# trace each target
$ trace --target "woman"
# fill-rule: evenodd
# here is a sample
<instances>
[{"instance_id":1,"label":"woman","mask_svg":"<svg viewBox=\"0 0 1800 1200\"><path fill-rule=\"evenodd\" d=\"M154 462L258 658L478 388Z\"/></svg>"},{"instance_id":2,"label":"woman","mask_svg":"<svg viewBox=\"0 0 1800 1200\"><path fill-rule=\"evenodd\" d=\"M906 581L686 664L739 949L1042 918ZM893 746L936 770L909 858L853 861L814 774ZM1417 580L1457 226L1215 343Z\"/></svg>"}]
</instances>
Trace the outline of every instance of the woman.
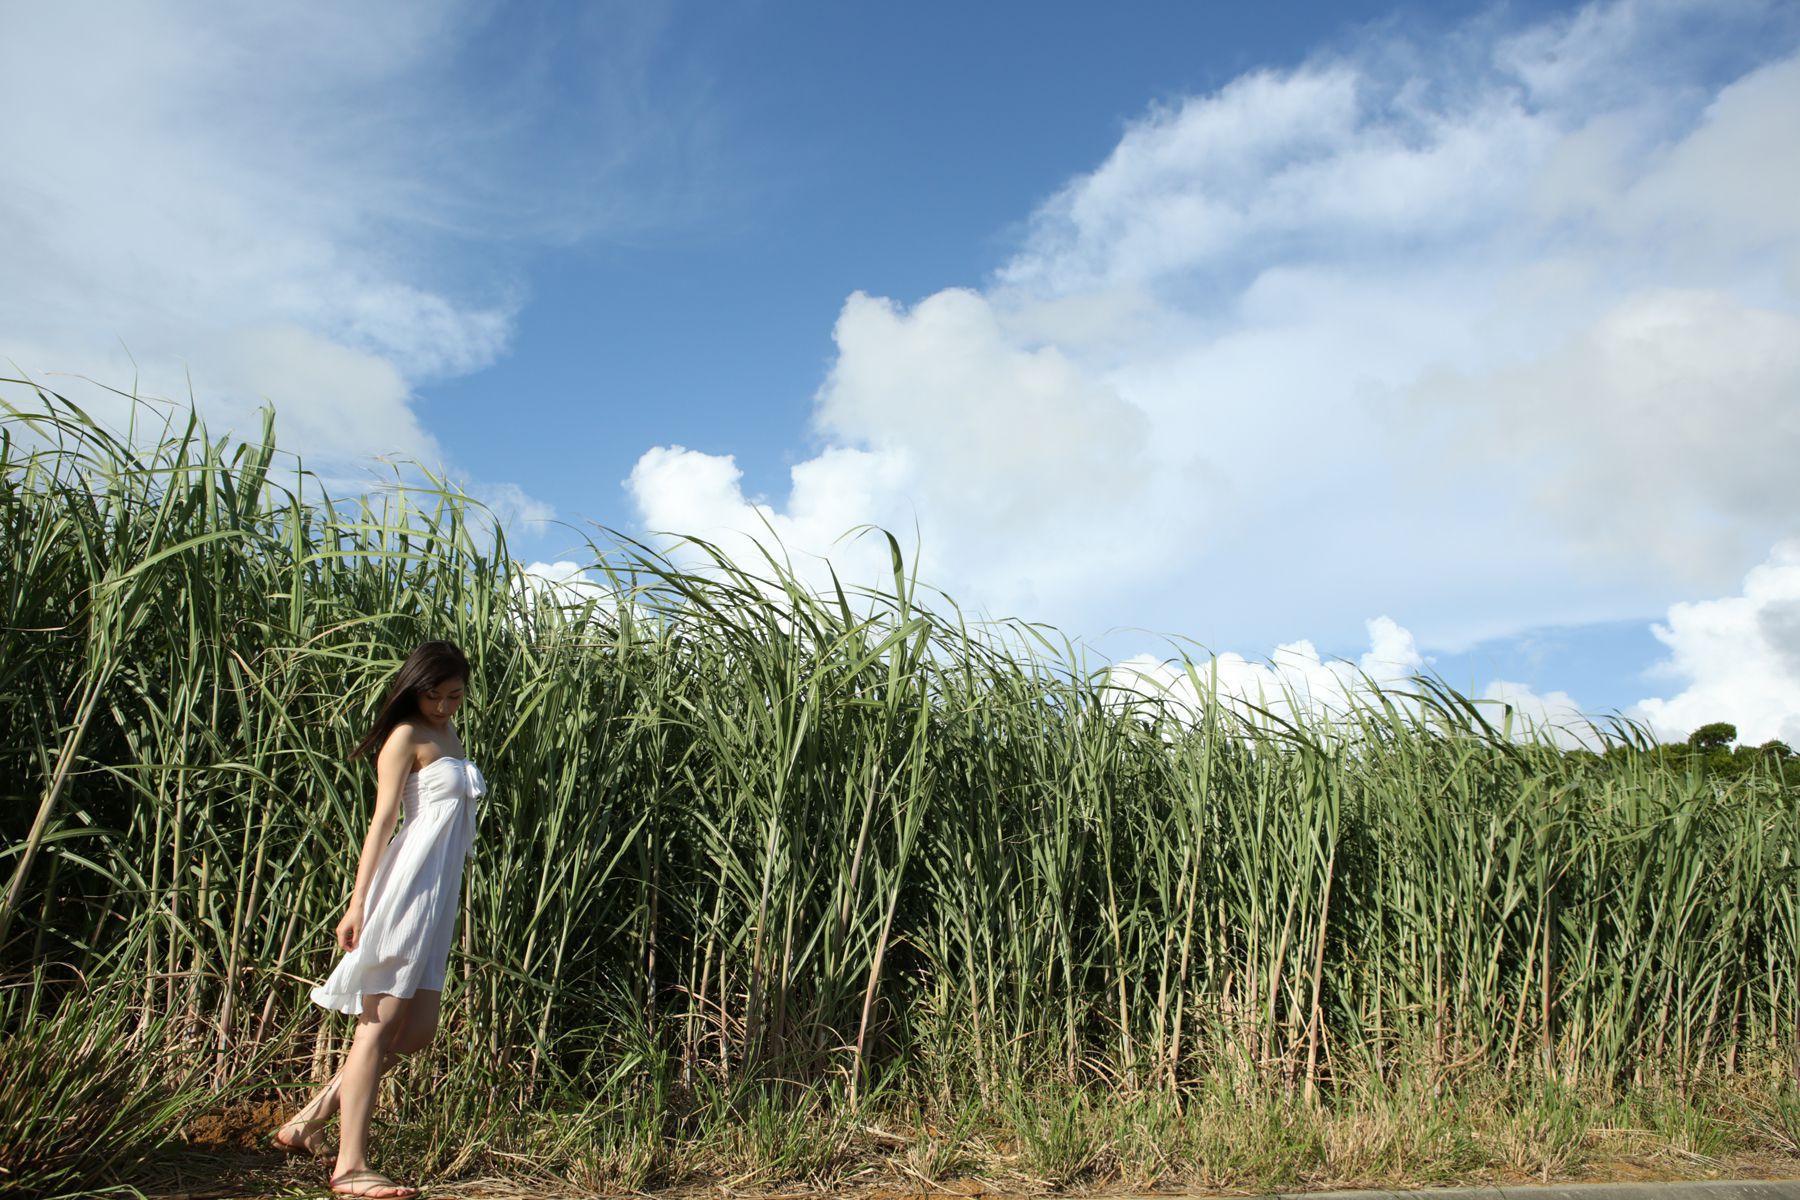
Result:
<instances>
[{"instance_id":1,"label":"woman","mask_svg":"<svg viewBox=\"0 0 1800 1200\"><path fill-rule=\"evenodd\" d=\"M369 1168L366 1142L379 1079L397 1057L424 1048L435 1034L447 959L455 924L462 869L475 832L475 803L487 788L451 723L466 693L469 665L461 651L449 641L428 641L417 647L399 669L373 727L351 754L352 759L378 748L375 811L359 856L354 889L335 936L345 954L327 981L310 994L318 1005L358 1016L352 1047L339 1074L274 1135L277 1146L292 1153L317 1154L325 1123L335 1113L341 1114L339 1146L329 1183L332 1193L381 1200L405 1200L419 1193ZM394 828L403 807L406 820L395 837Z\"/></svg>"}]
</instances>

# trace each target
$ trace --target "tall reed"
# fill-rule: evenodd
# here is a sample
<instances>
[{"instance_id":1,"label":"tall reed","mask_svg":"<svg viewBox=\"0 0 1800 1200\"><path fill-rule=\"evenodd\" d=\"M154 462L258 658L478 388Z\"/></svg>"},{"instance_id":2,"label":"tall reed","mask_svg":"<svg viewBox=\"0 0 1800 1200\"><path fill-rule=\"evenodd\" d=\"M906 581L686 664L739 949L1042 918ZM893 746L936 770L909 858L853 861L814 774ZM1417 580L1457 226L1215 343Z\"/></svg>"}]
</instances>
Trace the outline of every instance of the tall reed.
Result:
<instances>
[{"instance_id":1,"label":"tall reed","mask_svg":"<svg viewBox=\"0 0 1800 1200\"><path fill-rule=\"evenodd\" d=\"M8 873L0 933L10 1039L74 996L131 997L130 1044L179 1055L215 1087L237 1086L271 1061L291 1083L329 1071L347 1030L308 1005L305 985L324 974L370 803L368 767L345 762L383 683L416 640L453 637L476 665L462 730L493 786L470 867L440 1049L417 1065L446 1103L528 1114L651 1076L693 1094L768 1080L856 1107L880 1090L937 1088L999 1102L1031 1078L1183 1099L1220 1086L1322 1103L1348 1080L1549 1079L1602 1086L1731 1075L1794 1055L1800 932L1800 811L1780 763L1726 782L1669 766L1620 728L1603 755L1577 754L1491 726L1477 707L1429 679L1402 693L1359 692L1344 714L1293 720L1147 693L1121 703L1119 679L1067 642L1030 625L973 626L945 599L926 600L894 544L887 586L808 591L777 555L747 564L691 542L679 562L603 530L588 545L594 587L555 588L525 574L479 506L432 477L343 501L274 449L272 421L252 440L213 439L193 416L116 435L61 398L38 392L7 406L0 437L0 844ZM39 1030L7 1052L64 1053ZM1211 694L1206 662L1182 663L1202 698Z\"/></svg>"}]
</instances>

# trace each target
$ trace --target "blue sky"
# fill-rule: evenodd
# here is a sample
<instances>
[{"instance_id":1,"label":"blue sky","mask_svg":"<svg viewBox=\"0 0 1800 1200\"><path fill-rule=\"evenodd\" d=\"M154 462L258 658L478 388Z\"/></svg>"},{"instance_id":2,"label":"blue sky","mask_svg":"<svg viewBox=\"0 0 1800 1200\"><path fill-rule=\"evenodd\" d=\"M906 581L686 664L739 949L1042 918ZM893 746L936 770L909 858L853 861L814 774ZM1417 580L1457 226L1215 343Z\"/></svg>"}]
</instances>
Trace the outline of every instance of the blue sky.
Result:
<instances>
[{"instance_id":1,"label":"blue sky","mask_svg":"<svg viewBox=\"0 0 1800 1200\"><path fill-rule=\"evenodd\" d=\"M833 539L865 520L921 537L923 572L973 611L1049 621L1148 671L1179 636L1220 655L1235 686L1351 687L1341 657L1384 679L1422 668L1541 716L1626 711L1674 737L1701 720L1735 719L1751 739L1800 736L1800 239L1800 16L1785 4L1621 0L1597 4L435 4L263 6L237 14L181 4L19 9L0 57L1 356L66 392L74 375L196 401L219 428L275 402L286 443L340 487L357 487L390 454L442 465L504 517L519 558L554 576L580 566L568 522L724 538L770 519L809 571L823 552L851 575L879 570L873 546Z\"/></svg>"},{"instance_id":2,"label":"blue sky","mask_svg":"<svg viewBox=\"0 0 1800 1200\"><path fill-rule=\"evenodd\" d=\"M671 91L690 91L688 122L642 169L655 178L646 193L680 192L682 212L670 222L532 252L521 264L531 299L508 356L485 371L424 390L425 402L444 401L444 417L488 437L486 404L497 389L544 395L586 395L597 401L582 429L622 480L644 447L664 441L737 456L749 491L779 496L787 487L787 469L806 448L811 398L832 358L831 327L847 295L858 290L911 302L950 286L978 287L1006 260L1031 209L1070 178L1100 161L1149 104L1219 87L1243 70L1300 62L1321 38L1364 36L1364 23L1398 21L1400 11L1379 4L1298 6L1292 26L1231 5L1147 4L1124 19L1087 5L957 5L917 11L904 6L748 4L674 8L650 48L648 108ZM589 481L573 473L545 481L542 497L562 509L607 519L623 497L597 496ZM534 427L504 441L515 448L509 478L534 467L542 438ZM1408 15L1440 25L1448 5ZM519 65L508 55L484 67L503 74ZM557 71L579 77L580 64L560 63Z\"/></svg>"}]
</instances>

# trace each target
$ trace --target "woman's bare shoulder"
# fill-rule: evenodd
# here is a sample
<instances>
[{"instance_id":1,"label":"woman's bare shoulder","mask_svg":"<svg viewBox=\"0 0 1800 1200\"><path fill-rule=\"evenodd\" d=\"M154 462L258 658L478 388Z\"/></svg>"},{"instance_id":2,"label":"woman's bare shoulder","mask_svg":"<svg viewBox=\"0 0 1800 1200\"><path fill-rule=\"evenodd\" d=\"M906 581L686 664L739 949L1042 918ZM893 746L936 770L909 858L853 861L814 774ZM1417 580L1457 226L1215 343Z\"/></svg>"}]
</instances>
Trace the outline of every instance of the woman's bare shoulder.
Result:
<instances>
[{"instance_id":1,"label":"woman's bare shoulder","mask_svg":"<svg viewBox=\"0 0 1800 1200\"><path fill-rule=\"evenodd\" d=\"M419 749L425 740L415 723L409 720L401 720L389 733L380 750L380 757L384 759L397 759L404 758L409 766L416 757Z\"/></svg>"}]
</instances>

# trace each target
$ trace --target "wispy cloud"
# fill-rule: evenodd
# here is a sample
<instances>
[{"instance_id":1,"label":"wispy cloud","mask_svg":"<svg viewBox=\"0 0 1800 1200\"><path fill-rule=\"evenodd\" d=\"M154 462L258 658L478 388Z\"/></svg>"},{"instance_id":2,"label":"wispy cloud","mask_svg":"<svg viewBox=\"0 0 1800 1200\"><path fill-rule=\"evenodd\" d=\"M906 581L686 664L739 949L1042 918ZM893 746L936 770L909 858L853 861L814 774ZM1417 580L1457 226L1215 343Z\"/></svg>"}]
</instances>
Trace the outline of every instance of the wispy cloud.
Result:
<instances>
[{"instance_id":1,"label":"wispy cloud","mask_svg":"<svg viewBox=\"0 0 1800 1200\"><path fill-rule=\"evenodd\" d=\"M70 374L182 400L192 395L215 426L248 425L248 411L272 400L286 444L329 466L395 453L439 464L445 453L417 412L412 391L420 383L480 370L506 351L523 295L514 261L521 246L668 220L655 191L689 111L677 105L649 120L645 60L657 35L656 6L635 6L558 36L474 2L337 3L36 5L9 12L0 64L0 254L8 283L0 292L0 356L59 390L78 389ZM565 76L573 59L607 77L605 86L571 87Z\"/></svg>"}]
</instances>

